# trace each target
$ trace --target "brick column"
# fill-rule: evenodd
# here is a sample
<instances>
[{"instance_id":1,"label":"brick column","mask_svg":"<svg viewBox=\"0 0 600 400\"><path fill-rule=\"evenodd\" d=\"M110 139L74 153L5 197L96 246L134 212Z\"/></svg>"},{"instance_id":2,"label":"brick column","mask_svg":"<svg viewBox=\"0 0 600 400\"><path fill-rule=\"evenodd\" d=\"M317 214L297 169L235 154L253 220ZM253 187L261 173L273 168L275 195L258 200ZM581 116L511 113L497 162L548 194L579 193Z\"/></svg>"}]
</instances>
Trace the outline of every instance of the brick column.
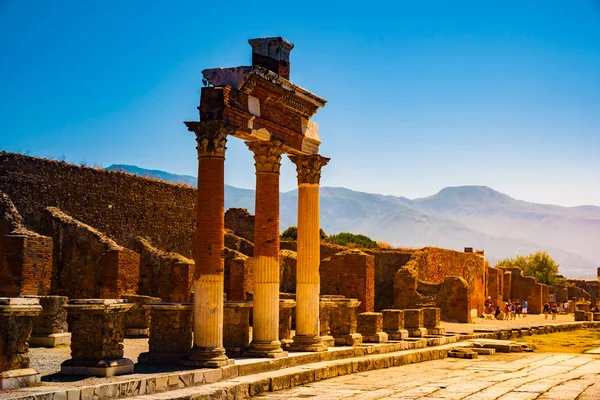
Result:
<instances>
[{"instance_id":1,"label":"brick column","mask_svg":"<svg viewBox=\"0 0 600 400\"><path fill-rule=\"evenodd\" d=\"M296 292L297 296L296 315L296 334L293 339L292 350L297 351L311 351L315 352L328 350L320 337L319 326L319 305L320 283L319 267L320 263L320 213L319 188L321 168L330 160L319 155L302 155L300 156L289 156L290 160L296 165L298 177L298 247Z\"/></svg>"},{"instance_id":2,"label":"brick column","mask_svg":"<svg viewBox=\"0 0 600 400\"><path fill-rule=\"evenodd\" d=\"M251 141L246 143L254 154L256 173L255 227L254 236L254 282L253 305L253 337L247 356L266 357L282 357L288 354L282 350L279 338L279 239L280 232L279 217L279 174L281 158L283 151L282 143L276 139L270 142Z\"/></svg>"},{"instance_id":3,"label":"brick column","mask_svg":"<svg viewBox=\"0 0 600 400\"><path fill-rule=\"evenodd\" d=\"M223 343L224 244L224 165L227 135L234 133L234 128L220 121L208 121L204 122L186 122L188 129L196 134L198 157L198 185L196 207L196 232L194 258L195 262L194 327L194 345L189 357L182 363L190 366L209 367L219 367L233 363L225 354Z\"/></svg>"}]
</instances>

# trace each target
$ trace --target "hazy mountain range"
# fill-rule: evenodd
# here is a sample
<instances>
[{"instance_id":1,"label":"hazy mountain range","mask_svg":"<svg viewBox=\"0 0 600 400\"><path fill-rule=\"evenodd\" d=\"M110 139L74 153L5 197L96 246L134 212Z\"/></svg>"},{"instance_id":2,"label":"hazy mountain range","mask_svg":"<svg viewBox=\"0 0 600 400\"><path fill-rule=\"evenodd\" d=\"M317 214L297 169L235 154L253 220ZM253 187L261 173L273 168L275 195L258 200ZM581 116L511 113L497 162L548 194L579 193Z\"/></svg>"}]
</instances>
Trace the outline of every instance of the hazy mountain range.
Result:
<instances>
[{"instance_id":1,"label":"hazy mountain range","mask_svg":"<svg viewBox=\"0 0 600 400\"><path fill-rule=\"evenodd\" d=\"M484 249L487 258L493 266L497 260L544 249L560 264L560 272L568 277L595 278L600 258L600 207L592 206L566 207L531 203L514 199L485 186L447 187L433 196L413 200L403 197L389 196L360 192L338 187L321 187L321 225L326 232L331 233L346 231L365 234L377 240L401 247L421 247L430 245L458 250L468 247ZM171 174L163 171L149 170L127 165L111 165L108 170L120 169L130 173L195 186L197 177ZM243 207L254 213L254 191L225 185L225 207ZM281 193L281 229L297 224L297 191Z\"/></svg>"}]
</instances>

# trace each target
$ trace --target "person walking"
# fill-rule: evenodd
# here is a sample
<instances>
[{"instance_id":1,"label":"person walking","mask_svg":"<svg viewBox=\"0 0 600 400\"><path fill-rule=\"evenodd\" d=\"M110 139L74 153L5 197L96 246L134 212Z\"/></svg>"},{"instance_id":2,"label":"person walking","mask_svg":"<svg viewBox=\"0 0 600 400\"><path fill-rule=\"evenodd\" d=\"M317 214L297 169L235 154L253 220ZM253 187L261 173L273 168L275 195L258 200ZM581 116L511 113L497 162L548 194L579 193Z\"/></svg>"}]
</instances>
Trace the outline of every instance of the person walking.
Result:
<instances>
[{"instance_id":1,"label":"person walking","mask_svg":"<svg viewBox=\"0 0 600 400\"><path fill-rule=\"evenodd\" d=\"M545 317L545 319L548 319L548 314L550 310L550 306L549 303L545 303L543 307L543 313Z\"/></svg>"},{"instance_id":2,"label":"person walking","mask_svg":"<svg viewBox=\"0 0 600 400\"><path fill-rule=\"evenodd\" d=\"M557 318L558 312L558 308L556 303L553 303L551 308L552 320L556 320Z\"/></svg>"},{"instance_id":3,"label":"person walking","mask_svg":"<svg viewBox=\"0 0 600 400\"><path fill-rule=\"evenodd\" d=\"M528 304L527 300L523 300L522 306L522 310L523 318L525 318L527 316Z\"/></svg>"}]
</instances>

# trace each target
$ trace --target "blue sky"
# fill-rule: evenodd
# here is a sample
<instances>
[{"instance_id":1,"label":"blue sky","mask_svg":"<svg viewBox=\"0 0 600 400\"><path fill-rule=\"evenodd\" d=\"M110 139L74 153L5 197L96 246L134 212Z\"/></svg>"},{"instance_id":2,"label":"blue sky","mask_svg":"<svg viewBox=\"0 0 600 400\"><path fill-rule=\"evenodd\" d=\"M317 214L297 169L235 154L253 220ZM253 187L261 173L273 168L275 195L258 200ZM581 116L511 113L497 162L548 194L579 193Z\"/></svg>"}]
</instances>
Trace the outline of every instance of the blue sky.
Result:
<instances>
[{"instance_id":1,"label":"blue sky","mask_svg":"<svg viewBox=\"0 0 600 400\"><path fill-rule=\"evenodd\" d=\"M483 1L303 2L94 1L0 1L0 149L94 165L129 164L183 174L196 175L195 140L182 121L196 120L202 69L250 64L249 37L284 36L296 45L291 54L291 80L329 101L314 119L320 124L321 153L333 159L323 171L322 184L413 198L430 195L447 186L486 185L522 200L565 205L600 204L600 1ZM232 138L227 146L226 183L250 189L255 185L252 155L241 141ZM281 189L290 190L296 187L295 170L287 159L282 166Z\"/></svg>"}]
</instances>

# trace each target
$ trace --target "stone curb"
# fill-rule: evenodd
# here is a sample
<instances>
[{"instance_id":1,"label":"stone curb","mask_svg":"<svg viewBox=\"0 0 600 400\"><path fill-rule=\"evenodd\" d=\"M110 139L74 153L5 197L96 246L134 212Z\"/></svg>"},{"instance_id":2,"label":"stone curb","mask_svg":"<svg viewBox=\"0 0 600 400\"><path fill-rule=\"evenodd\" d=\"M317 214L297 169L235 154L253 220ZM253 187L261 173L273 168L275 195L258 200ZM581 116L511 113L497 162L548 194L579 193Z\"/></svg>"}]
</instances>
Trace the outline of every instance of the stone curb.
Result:
<instances>
[{"instance_id":1,"label":"stone curb","mask_svg":"<svg viewBox=\"0 0 600 400\"><path fill-rule=\"evenodd\" d=\"M192 387L175 391L135 397L136 400L163 400L167 399L188 400L211 399L209 400L245 399L257 396L264 392L284 390L293 387L345 375L369 371L446 358L450 350L460 348L469 347L471 343L457 343L437 347L380 354L367 355L353 359L319 362L312 364L288 368L281 370L243 376L201 387Z\"/></svg>"},{"instance_id":2,"label":"stone curb","mask_svg":"<svg viewBox=\"0 0 600 400\"><path fill-rule=\"evenodd\" d=\"M379 344L364 344L350 348L318 353L309 353L286 358L272 359L251 363L245 363L214 369L186 370L143 378L138 378L90 386L69 387L61 389L56 387L48 388L47 392L31 392L18 397L10 397L6 400L101 400L150 395L164 393L167 399L170 392L186 389L194 393L195 399L207 390L207 385L234 378L248 377L249 379L263 373L299 367L305 368L311 365L324 362L345 361L356 357L383 355L409 350L425 349L427 345L428 338L423 339ZM427 351L440 350L447 347L446 351L451 348L468 346L472 343L460 343L467 340L480 338L501 339L510 339L507 334L521 334L525 331L538 334L594 327L600 327L600 322L567 322L549 325L537 325L507 329L499 328L490 332L475 332L471 334L445 335L445 344L439 347L428 348ZM218 387L227 394L230 387L238 387L241 383L232 386L233 380L220 383ZM453 345L449 343L458 342Z\"/></svg>"}]
</instances>

